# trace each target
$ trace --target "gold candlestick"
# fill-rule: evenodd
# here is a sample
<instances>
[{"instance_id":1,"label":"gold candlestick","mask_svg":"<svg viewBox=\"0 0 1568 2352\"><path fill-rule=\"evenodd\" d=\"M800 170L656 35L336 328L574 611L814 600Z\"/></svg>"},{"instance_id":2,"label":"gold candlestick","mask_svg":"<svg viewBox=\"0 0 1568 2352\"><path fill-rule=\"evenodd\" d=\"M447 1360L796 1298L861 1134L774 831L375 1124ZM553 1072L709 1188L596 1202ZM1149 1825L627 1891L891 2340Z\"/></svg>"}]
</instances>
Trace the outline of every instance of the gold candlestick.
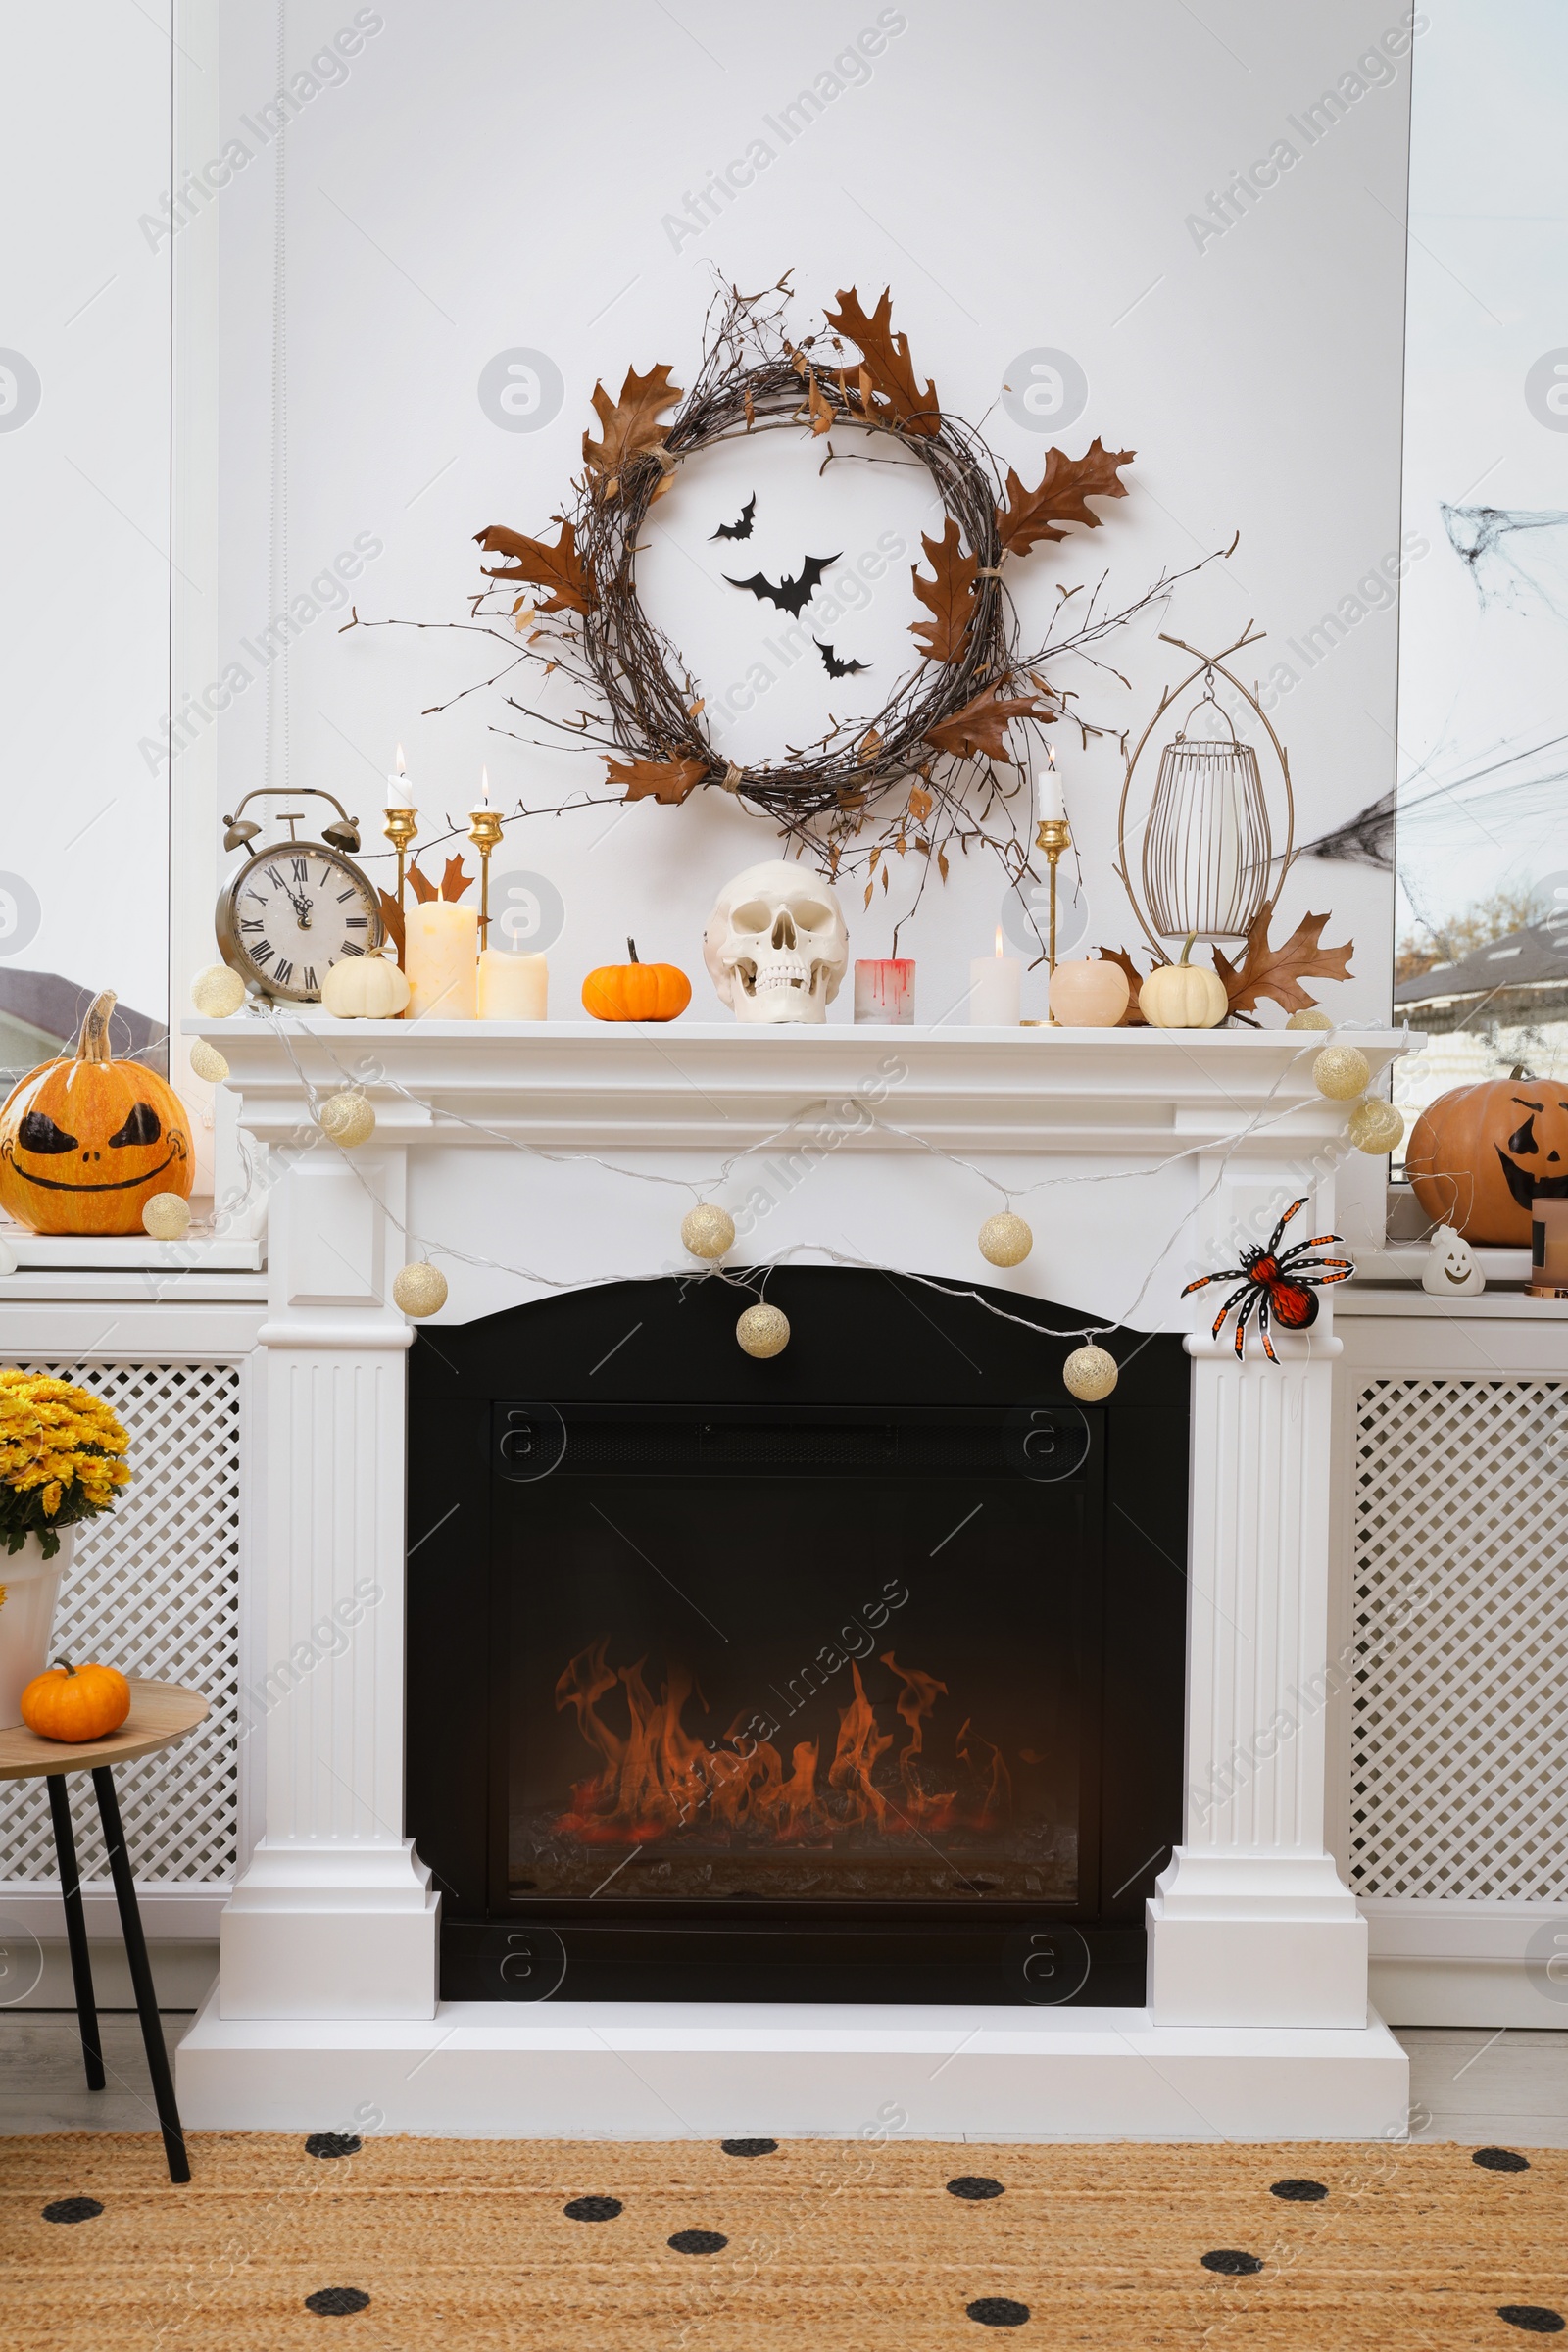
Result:
<instances>
[{"instance_id":1,"label":"gold candlestick","mask_svg":"<svg viewBox=\"0 0 1568 2352\"><path fill-rule=\"evenodd\" d=\"M1038 826L1037 845L1049 860L1049 935L1048 971L1054 975L1056 965L1057 894L1057 869L1061 857L1072 841L1066 818L1044 818ZM1048 1025L1059 1025L1053 1010L1048 1010Z\"/></svg>"},{"instance_id":2,"label":"gold candlestick","mask_svg":"<svg viewBox=\"0 0 1568 2352\"><path fill-rule=\"evenodd\" d=\"M416 809L412 807L389 807L384 809L383 835L395 846L397 857L396 901L400 916L404 910L407 850L416 835ZM397 943L397 958L400 969L405 966L404 942L400 939Z\"/></svg>"},{"instance_id":3,"label":"gold candlestick","mask_svg":"<svg viewBox=\"0 0 1568 2352\"><path fill-rule=\"evenodd\" d=\"M481 863L481 893L478 925L480 953L487 949L490 920L488 912L488 883L490 858L493 849L503 838L502 820L487 803L470 810L468 837L479 852Z\"/></svg>"}]
</instances>

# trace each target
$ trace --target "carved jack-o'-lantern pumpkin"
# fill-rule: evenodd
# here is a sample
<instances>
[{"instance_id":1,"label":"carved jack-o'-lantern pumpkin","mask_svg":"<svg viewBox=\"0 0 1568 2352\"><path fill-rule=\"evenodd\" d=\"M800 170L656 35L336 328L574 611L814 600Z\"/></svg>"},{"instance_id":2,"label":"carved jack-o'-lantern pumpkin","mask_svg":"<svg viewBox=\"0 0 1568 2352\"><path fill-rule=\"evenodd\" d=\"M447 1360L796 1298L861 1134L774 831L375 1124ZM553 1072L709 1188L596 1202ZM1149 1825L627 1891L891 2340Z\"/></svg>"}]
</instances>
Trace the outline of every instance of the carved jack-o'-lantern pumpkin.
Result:
<instances>
[{"instance_id":1,"label":"carved jack-o'-lantern pumpkin","mask_svg":"<svg viewBox=\"0 0 1568 2352\"><path fill-rule=\"evenodd\" d=\"M97 997L84 1017L75 1053L42 1065L18 1083L0 1109L0 1205L25 1226L44 1234L117 1235L140 1233L143 1204L158 1192L189 1196L194 1174L187 1113L168 1083L136 1062L112 1059L107 1027L116 997L107 992Z\"/></svg>"},{"instance_id":2,"label":"carved jack-o'-lantern pumpkin","mask_svg":"<svg viewBox=\"0 0 1568 2352\"><path fill-rule=\"evenodd\" d=\"M1568 1198L1568 1085L1530 1080L1517 1067L1511 1077L1454 1089L1427 1106L1412 1131L1406 1153L1406 1171L1425 1213L1454 1228L1471 1244L1519 1247L1530 1245L1534 1198Z\"/></svg>"}]
</instances>

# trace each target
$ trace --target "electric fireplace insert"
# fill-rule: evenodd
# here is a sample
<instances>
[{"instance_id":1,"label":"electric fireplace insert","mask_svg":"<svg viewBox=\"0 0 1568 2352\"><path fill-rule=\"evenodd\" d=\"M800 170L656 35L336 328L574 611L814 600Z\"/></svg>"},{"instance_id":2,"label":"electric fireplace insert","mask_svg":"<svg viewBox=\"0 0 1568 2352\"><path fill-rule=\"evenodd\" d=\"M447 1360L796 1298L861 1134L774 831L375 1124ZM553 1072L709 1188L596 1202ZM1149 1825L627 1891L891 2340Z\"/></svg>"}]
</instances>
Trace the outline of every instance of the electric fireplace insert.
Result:
<instances>
[{"instance_id":1,"label":"electric fireplace insert","mask_svg":"<svg viewBox=\"0 0 1568 2352\"><path fill-rule=\"evenodd\" d=\"M840 1270L799 1269L768 1279L795 1335L783 1357L753 1363L732 1337L746 1294L718 1281L612 1285L415 1337L410 1386L408 1825L443 1894L442 1987L446 1998L1138 2002L1144 1997L1143 1903L1179 1832L1185 1616L1187 1366L1177 1338L1129 1335L1123 1378L1106 1405L1078 1407L1059 1379L1074 1315L1037 1302Z\"/></svg>"}]
</instances>

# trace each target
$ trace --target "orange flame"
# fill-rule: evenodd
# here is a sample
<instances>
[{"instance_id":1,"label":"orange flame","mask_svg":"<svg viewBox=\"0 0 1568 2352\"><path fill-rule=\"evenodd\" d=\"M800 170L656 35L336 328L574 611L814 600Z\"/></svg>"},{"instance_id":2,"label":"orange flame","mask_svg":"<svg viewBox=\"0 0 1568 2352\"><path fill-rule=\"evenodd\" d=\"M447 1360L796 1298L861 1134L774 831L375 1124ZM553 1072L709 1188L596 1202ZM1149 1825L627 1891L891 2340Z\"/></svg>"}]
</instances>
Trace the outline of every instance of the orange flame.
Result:
<instances>
[{"instance_id":1,"label":"orange flame","mask_svg":"<svg viewBox=\"0 0 1568 2352\"><path fill-rule=\"evenodd\" d=\"M717 1743L689 1734L681 1718L692 1695L705 1714L708 1706L688 1667L672 1664L656 1699L644 1678L645 1658L618 1669L608 1664L606 1636L573 1657L557 1682L557 1710L574 1709L582 1737L603 1758L599 1774L572 1785L570 1807L553 1826L588 1843L644 1844L700 1820L707 1830L764 1832L777 1843L830 1843L835 1832L866 1824L890 1838L915 1838L954 1829L990 1830L1011 1811L1012 1781L1001 1749L974 1734L966 1717L955 1748L971 1784L969 1791L931 1788L929 1760L923 1764L927 1724L948 1686L923 1672L901 1667L890 1649L880 1659L903 1686L894 1707L908 1733L891 1770L877 1771L897 1740L896 1731L882 1729L856 1661L850 1661L853 1695L842 1708L825 1787L819 1785L820 1742L804 1739L793 1746L788 1772L779 1749L768 1740L744 1745L739 1715ZM623 1736L607 1721L599 1703L618 1687L623 1690L630 1728ZM976 1758L972 1748L989 1751L988 1765Z\"/></svg>"}]
</instances>

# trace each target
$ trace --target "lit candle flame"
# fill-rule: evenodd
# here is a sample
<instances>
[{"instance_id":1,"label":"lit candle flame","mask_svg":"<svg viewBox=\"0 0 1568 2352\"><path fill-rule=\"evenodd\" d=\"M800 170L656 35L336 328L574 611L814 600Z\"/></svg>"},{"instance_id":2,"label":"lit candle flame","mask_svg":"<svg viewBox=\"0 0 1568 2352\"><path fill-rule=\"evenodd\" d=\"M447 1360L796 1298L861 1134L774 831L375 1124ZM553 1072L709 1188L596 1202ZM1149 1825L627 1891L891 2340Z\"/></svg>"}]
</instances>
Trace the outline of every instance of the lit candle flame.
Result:
<instances>
[{"instance_id":1,"label":"lit candle flame","mask_svg":"<svg viewBox=\"0 0 1568 2352\"><path fill-rule=\"evenodd\" d=\"M487 810L491 807L487 767L481 766L481 793L480 806Z\"/></svg>"},{"instance_id":2,"label":"lit candle flame","mask_svg":"<svg viewBox=\"0 0 1568 2352\"><path fill-rule=\"evenodd\" d=\"M1004 946L1003 929L1000 924L996 927L995 938L995 956L1002 959L1004 955Z\"/></svg>"},{"instance_id":3,"label":"lit candle flame","mask_svg":"<svg viewBox=\"0 0 1568 2352\"><path fill-rule=\"evenodd\" d=\"M404 749L401 743L397 746L396 760L396 772L401 778L406 772L406 766Z\"/></svg>"}]
</instances>

